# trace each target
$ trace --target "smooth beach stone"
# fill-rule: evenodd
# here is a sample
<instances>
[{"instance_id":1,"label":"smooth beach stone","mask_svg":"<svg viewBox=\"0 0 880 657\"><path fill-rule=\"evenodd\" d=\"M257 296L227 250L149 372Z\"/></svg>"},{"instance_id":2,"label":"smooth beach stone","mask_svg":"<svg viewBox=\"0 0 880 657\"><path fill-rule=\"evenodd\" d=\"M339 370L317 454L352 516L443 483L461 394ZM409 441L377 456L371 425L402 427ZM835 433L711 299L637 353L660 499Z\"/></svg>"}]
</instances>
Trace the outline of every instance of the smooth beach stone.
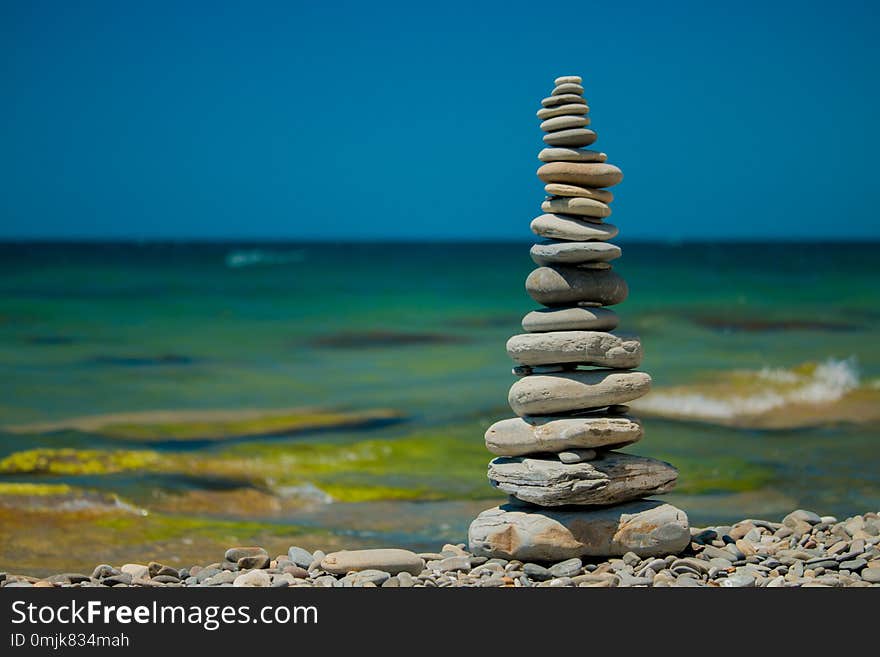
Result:
<instances>
[{"instance_id":1,"label":"smooth beach stone","mask_svg":"<svg viewBox=\"0 0 880 657\"><path fill-rule=\"evenodd\" d=\"M621 256L621 248L608 242L581 242L559 241L555 242L533 244L530 250L530 256L535 263L541 265L560 263L566 264L605 263Z\"/></svg>"},{"instance_id":2,"label":"smooth beach stone","mask_svg":"<svg viewBox=\"0 0 880 657\"><path fill-rule=\"evenodd\" d=\"M581 76L574 75L570 76L563 76L557 77L554 81L554 85L559 86L563 84L582 84L583 81Z\"/></svg>"},{"instance_id":3,"label":"smooth beach stone","mask_svg":"<svg viewBox=\"0 0 880 657\"><path fill-rule=\"evenodd\" d=\"M641 342L636 338L624 338L606 332L586 331L556 331L544 333L528 333L512 336L506 343L507 354L518 363L531 366L567 363L624 369L636 368L641 362L643 354Z\"/></svg>"},{"instance_id":4,"label":"smooth beach stone","mask_svg":"<svg viewBox=\"0 0 880 657\"><path fill-rule=\"evenodd\" d=\"M581 96L577 94L563 94L559 95L551 96L542 99L541 103L543 107L553 107L568 104L581 104L586 105L586 100Z\"/></svg>"},{"instance_id":5,"label":"smooth beach stone","mask_svg":"<svg viewBox=\"0 0 880 657\"><path fill-rule=\"evenodd\" d=\"M544 214L534 218L530 225L531 230L537 235L545 238L572 241L606 241L615 238L619 231L617 227L609 223L592 222L569 216L553 214Z\"/></svg>"},{"instance_id":6,"label":"smooth beach stone","mask_svg":"<svg viewBox=\"0 0 880 657\"><path fill-rule=\"evenodd\" d=\"M537 174L540 179L546 183L562 183L585 187L601 188L608 187L618 184L624 178L620 169L612 164L604 163L580 162L551 162L545 164L538 169Z\"/></svg>"},{"instance_id":7,"label":"smooth beach stone","mask_svg":"<svg viewBox=\"0 0 880 657\"><path fill-rule=\"evenodd\" d=\"M536 112L536 116L542 120L565 115L584 115L589 113L590 109L588 105L577 103L570 103L572 104L559 105L552 107L544 107Z\"/></svg>"},{"instance_id":8,"label":"smooth beach stone","mask_svg":"<svg viewBox=\"0 0 880 657\"><path fill-rule=\"evenodd\" d=\"M545 452L552 453L575 449L619 447L637 442L643 436L643 428L637 419L626 416L607 416L603 411L574 417L531 416L506 419L495 423L485 433L486 448L492 453L499 456L517 456Z\"/></svg>"},{"instance_id":9,"label":"smooth beach stone","mask_svg":"<svg viewBox=\"0 0 880 657\"><path fill-rule=\"evenodd\" d=\"M542 203L541 208L545 213L556 214L569 214L594 218L603 218L611 215L611 208L606 204L592 198L574 197L555 197L546 200Z\"/></svg>"},{"instance_id":10,"label":"smooth beach stone","mask_svg":"<svg viewBox=\"0 0 880 657\"><path fill-rule=\"evenodd\" d=\"M590 124L590 118L586 116L563 115L548 119L544 121L540 124L540 129L546 132L550 132L572 128L577 128L584 127Z\"/></svg>"},{"instance_id":11,"label":"smooth beach stone","mask_svg":"<svg viewBox=\"0 0 880 657\"><path fill-rule=\"evenodd\" d=\"M564 265L542 266L532 271L526 279L525 287L530 296L537 302L546 306L568 305L579 302L593 302L603 306L619 304L627 298L628 286L623 278L611 270L597 271L586 270Z\"/></svg>"},{"instance_id":12,"label":"smooth beach stone","mask_svg":"<svg viewBox=\"0 0 880 657\"><path fill-rule=\"evenodd\" d=\"M603 152L586 149L559 147L549 147L541 150L538 155L539 160L546 163L558 161L577 162L593 162L602 163L607 161L607 155Z\"/></svg>"},{"instance_id":13,"label":"smooth beach stone","mask_svg":"<svg viewBox=\"0 0 880 657\"><path fill-rule=\"evenodd\" d=\"M508 394L508 401L513 411L519 416L551 415L601 407L628 402L643 396L650 390L651 378L646 372L633 371L593 370L569 372L549 375L534 375L521 378L512 385Z\"/></svg>"},{"instance_id":14,"label":"smooth beach stone","mask_svg":"<svg viewBox=\"0 0 880 657\"><path fill-rule=\"evenodd\" d=\"M239 575L233 580L233 587L267 587L271 585L271 579L268 573L261 570L251 570L247 572Z\"/></svg>"},{"instance_id":15,"label":"smooth beach stone","mask_svg":"<svg viewBox=\"0 0 880 657\"><path fill-rule=\"evenodd\" d=\"M390 549L372 549L334 552L326 555L321 562L321 568L330 574L345 574L352 571L373 570L380 570L394 575L401 572L407 572L414 575L421 573L425 566L425 562L414 553L407 550L388 548Z\"/></svg>"},{"instance_id":16,"label":"smooth beach stone","mask_svg":"<svg viewBox=\"0 0 880 657\"><path fill-rule=\"evenodd\" d=\"M581 84L572 82L565 82L567 83L557 84L552 91L551 95L575 94L579 95L583 95L584 91L584 88Z\"/></svg>"},{"instance_id":17,"label":"smooth beach stone","mask_svg":"<svg viewBox=\"0 0 880 657\"><path fill-rule=\"evenodd\" d=\"M599 307L593 308L575 307L567 308L546 308L532 311L525 316L521 323L523 330L530 332L538 332L576 330L612 330L618 326L619 318L615 312L609 309Z\"/></svg>"},{"instance_id":18,"label":"smooth beach stone","mask_svg":"<svg viewBox=\"0 0 880 657\"><path fill-rule=\"evenodd\" d=\"M236 547L230 548L225 552L224 559L225 561L234 563L243 558L248 557L264 557L269 558L268 554L264 548L256 546L252 547Z\"/></svg>"},{"instance_id":19,"label":"smooth beach stone","mask_svg":"<svg viewBox=\"0 0 880 657\"><path fill-rule=\"evenodd\" d=\"M524 561L556 562L575 557L598 557L621 556L630 551L640 557L663 556L680 553L689 544L690 536L687 514L675 507L656 500L640 500L616 506L586 510L555 510L530 508L515 504L507 504L484 511L471 523L469 530L469 549L474 555Z\"/></svg>"},{"instance_id":20,"label":"smooth beach stone","mask_svg":"<svg viewBox=\"0 0 880 657\"><path fill-rule=\"evenodd\" d=\"M578 147L587 146L595 142L597 138L597 134L592 130L585 128L573 128L548 133L544 135L543 141L549 145L554 146L565 146Z\"/></svg>"},{"instance_id":21,"label":"smooth beach stone","mask_svg":"<svg viewBox=\"0 0 880 657\"><path fill-rule=\"evenodd\" d=\"M607 190L583 187L558 183L550 183L544 186L545 192L551 196L558 197L575 197L593 199L607 204L614 200L613 193Z\"/></svg>"},{"instance_id":22,"label":"smooth beach stone","mask_svg":"<svg viewBox=\"0 0 880 657\"><path fill-rule=\"evenodd\" d=\"M611 451L600 454L594 460L577 463L564 463L557 458L515 457L497 457L489 463L488 476L493 486L524 502L544 507L572 505L602 505L617 504L652 495L666 493L674 487L678 474L678 470L668 463L655 459Z\"/></svg>"},{"instance_id":23,"label":"smooth beach stone","mask_svg":"<svg viewBox=\"0 0 880 657\"><path fill-rule=\"evenodd\" d=\"M598 452L592 449L579 449L575 450L568 450L558 453L557 456L562 463L569 464L581 463L582 462L591 461L597 458Z\"/></svg>"}]
</instances>

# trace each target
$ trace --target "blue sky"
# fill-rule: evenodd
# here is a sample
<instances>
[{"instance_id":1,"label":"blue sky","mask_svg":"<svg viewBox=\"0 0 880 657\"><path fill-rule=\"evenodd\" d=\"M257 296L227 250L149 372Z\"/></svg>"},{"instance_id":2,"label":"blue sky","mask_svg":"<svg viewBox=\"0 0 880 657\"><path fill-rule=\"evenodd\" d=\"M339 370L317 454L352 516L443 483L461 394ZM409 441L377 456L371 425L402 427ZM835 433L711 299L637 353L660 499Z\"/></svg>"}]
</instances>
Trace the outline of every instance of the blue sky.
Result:
<instances>
[{"instance_id":1,"label":"blue sky","mask_svg":"<svg viewBox=\"0 0 880 657\"><path fill-rule=\"evenodd\" d=\"M535 111L559 74L582 74L600 149L625 172L612 209L623 238L668 239L743 238L880 238L876 196L880 53L877 3L747 2L736 3L568 2L319 3L315 2L52 2L6 0L0 4L0 172L0 237L151 238L526 239L544 193L534 173L542 142Z\"/></svg>"}]
</instances>

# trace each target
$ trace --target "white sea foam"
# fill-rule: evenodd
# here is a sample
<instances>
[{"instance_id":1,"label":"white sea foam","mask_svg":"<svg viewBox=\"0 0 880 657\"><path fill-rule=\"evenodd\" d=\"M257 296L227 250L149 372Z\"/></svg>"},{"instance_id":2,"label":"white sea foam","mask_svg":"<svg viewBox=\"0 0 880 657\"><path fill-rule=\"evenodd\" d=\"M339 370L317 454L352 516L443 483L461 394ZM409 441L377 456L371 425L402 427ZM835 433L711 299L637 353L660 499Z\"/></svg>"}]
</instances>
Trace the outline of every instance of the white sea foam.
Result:
<instances>
[{"instance_id":1,"label":"white sea foam","mask_svg":"<svg viewBox=\"0 0 880 657\"><path fill-rule=\"evenodd\" d=\"M813 371L807 374L792 370L766 368L755 373L755 393L747 396L736 396L722 397L696 392L665 392L661 389L636 402L637 409L668 416L721 420L761 414L793 404L820 404L833 403L858 387L860 380L857 364L854 356L847 359L829 359L817 365ZM767 382L767 387L762 388L761 381Z\"/></svg>"},{"instance_id":2,"label":"white sea foam","mask_svg":"<svg viewBox=\"0 0 880 657\"><path fill-rule=\"evenodd\" d=\"M253 250L239 250L233 251L227 254L225 260L226 267L237 268L252 266L265 266L287 264L305 261L305 250L274 251L255 249Z\"/></svg>"},{"instance_id":3,"label":"white sea foam","mask_svg":"<svg viewBox=\"0 0 880 657\"><path fill-rule=\"evenodd\" d=\"M322 504L329 504L333 502L333 497L310 482L299 485L283 486L275 488L276 492L283 497L290 498L295 498L307 500Z\"/></svg>"}]
</instances>

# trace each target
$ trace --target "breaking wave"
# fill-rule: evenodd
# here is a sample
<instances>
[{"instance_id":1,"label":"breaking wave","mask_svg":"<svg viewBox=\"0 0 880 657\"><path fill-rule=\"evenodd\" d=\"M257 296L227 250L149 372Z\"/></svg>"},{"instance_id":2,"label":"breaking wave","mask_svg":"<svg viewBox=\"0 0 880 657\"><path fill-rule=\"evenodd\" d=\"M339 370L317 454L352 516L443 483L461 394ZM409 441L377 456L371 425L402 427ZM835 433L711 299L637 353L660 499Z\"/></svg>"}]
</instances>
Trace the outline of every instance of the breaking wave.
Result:
<instances>
[{"instance_id":1,"label":"breaking wave","mask_svg":"<svg viewBox=\"0 0 880 657\"><path fill-rule=\"evenodd\" d=\"M225 258L225 263L228 268L238 268L252 266L266 266L287 264L301 262L305 260L305 250L275 251L255 249L253 250L238 250L228 253Z\"/></svg>"},{"instance_id":2,"label":"breaking wave","mask_svg":"<svg viewBox=\"0 0 880 657\"><path fill-rule=\"evenodd\" d=\"M801 404L820 405L836 402L859 387L860 377L855 357L845 359L829 359L820 363L791 369L771 368L747 372L739 371L730 373L730 379L701 386L690 386L667 390L659 389L633 404L636 409L665 416L710 420L727 420L760 415L789 406ZM740 392L746 386L751 391L748 395Z\"/></svg>"}]
</instances>

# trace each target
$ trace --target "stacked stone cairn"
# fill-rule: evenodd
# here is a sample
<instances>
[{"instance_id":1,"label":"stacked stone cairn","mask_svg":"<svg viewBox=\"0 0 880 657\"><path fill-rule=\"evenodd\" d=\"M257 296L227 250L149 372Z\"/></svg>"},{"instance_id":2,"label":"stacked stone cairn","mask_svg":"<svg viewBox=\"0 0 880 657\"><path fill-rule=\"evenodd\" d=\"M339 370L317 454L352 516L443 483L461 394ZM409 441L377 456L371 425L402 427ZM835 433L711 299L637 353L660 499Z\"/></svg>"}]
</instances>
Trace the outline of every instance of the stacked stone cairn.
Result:
<instances>
[{"instance_id":1,"label":"stacked stone cairn","mask_svg":"<svg viewBox=\"0 0 880 657\"><path fill-rule=\"evenodd\" d=\"M618 228L604 220L611 214L612 193L606 189L622 181L622 170L607 162L605 153L584 148L595 142L580 76L556 78L554 89L537 113L547 146L537 156L544 164L537 170L548 196L541 206L544 213L532 221L531 230L545 240L532 246L530 255L538 267L526 278L526 291L544 308L530 312L521 320L525 334L512 336L506 351L517 364L513 373L520 378L510 388L508 402L518 417L494 423L485 434L487 449L498 457L489 463L488 476L492 484L509 495L509 503L483 512L472 522L468 535L472 552L484 556L536 561L555 561L582 557L619 556L631 551L639 556L666 555L682 551L691 540L686 513L670 505L644 497L669 491L676 482L678 471L666 462L616 451L641 439L644 429L623 404L647 394L651 383L649 374L635 370L643 359L640 339L611 333L618 325L618 315L608 308L627 299L627 284L609 264L621 255L621 249L608 241L618 235Z\"/></svg>"}]
</instances>

